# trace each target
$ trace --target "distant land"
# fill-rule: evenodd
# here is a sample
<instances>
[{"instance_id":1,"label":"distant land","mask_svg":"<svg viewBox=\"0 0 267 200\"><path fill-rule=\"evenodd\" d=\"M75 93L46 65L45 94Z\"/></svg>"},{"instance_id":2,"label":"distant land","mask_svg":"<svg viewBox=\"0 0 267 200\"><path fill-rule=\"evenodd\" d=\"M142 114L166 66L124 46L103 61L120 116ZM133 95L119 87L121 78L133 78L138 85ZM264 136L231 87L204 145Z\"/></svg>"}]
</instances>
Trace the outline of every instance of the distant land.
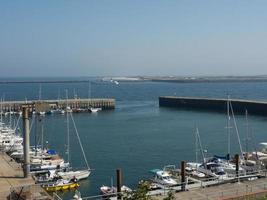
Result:
<instances>
[{"instance_id":1,"label":"distant land","mask_svg":"<svg viewBox=\"0 0 267 200\"><path fill-rule=\"evenodd\" d=\"M138 82L142 81L163 82L168 82L187 83L210 82L233 82L256 81L263 82L267 81L267 75L260 75L258 76L116 76L94 77L52 77L54 78L48 77L36 78L32 77L26 78L0 78L0 84L19 83L63 83L88 82L92 81L93 82L100 82L98 81L107 82L114 82L112 81L121 82Z\"/></svg>"}]
</instances>

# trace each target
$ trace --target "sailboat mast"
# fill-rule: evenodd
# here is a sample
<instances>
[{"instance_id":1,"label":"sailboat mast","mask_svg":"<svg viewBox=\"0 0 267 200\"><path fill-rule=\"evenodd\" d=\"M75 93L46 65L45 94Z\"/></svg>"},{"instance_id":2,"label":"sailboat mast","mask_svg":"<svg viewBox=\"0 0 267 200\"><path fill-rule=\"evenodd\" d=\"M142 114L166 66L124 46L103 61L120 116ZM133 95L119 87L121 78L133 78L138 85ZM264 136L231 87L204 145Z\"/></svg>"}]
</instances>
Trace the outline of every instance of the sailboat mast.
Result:
<instances>
[{"instance_id":1,"label":"sailboat mast","mask_svg":"<svg viewBox=\"0 0 267 200\"><path fill-rule=\"evenodd\" d=\"M205 164L205 158L203 150L201 141L199 133L198 126L196 129L196 133L198 140L201 151L203 161Z\"/></svg>"},{"instance_id":2,"label":"sailboat mast","mask_svg":"<svg viewBox=\"0 0 267 200\"><path fill-rule=\"evenodd\" d=\"M1 124L3 121L3 108L2 103L3 105L3 99L1 97Z\"/></svg>"},{"instance_id":3,"label":"sailboat mast","mask_svg":"<svg viewBox=\"0 0 267 200\"><path fill-rule=\"evenodd\" d=\"M67 124L67 159L69 164L70 162L70 138L69 123L69 114L68 110L67 111L66 109ZM67 109L68 109L68 90L66 90L66 95L67 105Z\"/></svg>"},{"instance_id":4,"label":"sailboat mast","mask_svg":"<svg viewBox=\"0 0 267 200\"><path fill-rule=\"evenodd\" d=\"M44 150L43 139L43 122L42 120L41 131L41 147L42 151ZM43 161L43 152L41 154L41 164Z\"/></svg>"},{"instance_id":5,"label":"sailboat mast","mask_svg":"<svg viewBox=\"0 0 267 200\"><path fill-rule=\"evenodd\" d=\"M72 120L76 135L77 135L78 141L81 148L82 153L86 164L88 170L90 170L90 169L86 156L83 148L82 143L80 139L76 125L74 120L73 117L72 113L70 113L71 120Z\"/></svg>"},{"instance_id":6,"label":"sailboat mast","mask_svg":"<svg viewBox=\"0 0 267 200\"><path fill-rule=\"evenodd\" d=\"M230 105L229 107L230 101L229 96L228 94L227 101L227 128L228 142L228 155L230 155L231 147L231 142L230 127Z\"/></svg>"},{"instance_id":7,"label":"sailboat mast","mask_svg":"<svg viewBox=\"0 0 267 200\"><path fill-rule=\"evenodd\" d=\"M91 98L91 82L89 80L88 91L88 110L89 108L89 102Z\"/></svg>"},{"instance_id":8,"label":"sailboat mast","mask_svg":"<svg viewBox=\"0 0 267 200\"><path fill-rule=\"evenodd\" d=\"M9 125L11 129L12 127L12 122L11 109L11 104L9 107Z\"/></svg>"},{"instance_id":9,"label":"sailboat mast","mask_svg":"<svg viewBox=\"0 0 267 200\"><path fill-rule=\"evenodd\" d=\"M230 101L230 103L229 106L230 104L231 113L233 117L233 120L237 136L239 146L241 154L242 155L240 155L242 160L244 160L244 157L241 143L238 129L235 118L232 105Z\"/></svg>"},{"instance_id":10,"label":"sailboat mast","mask_svg":"<svg viewBox=\"0 0 267 200\"><path fill-rule=\"evenodd\" d=\"M37 116L36 118L33 114L34 118L33 120L35 120L35 132L34 136L35 148L35 156L37 156L37 124L38 126L37 120L38 122L37 118ZM43 151L43 148L42 149Z\"/></svg>"},{"instance_id":11,"label":"sailboat mast","mask_svg":"<svg viewBox=\"0 0 267 200\"><path fill-rule=\"evenodd\" d=\"M249 136L249 132L248 117L248 112L246 109L245 113L246 119L246 152L248 152L248 148Z\"/></svg>"},{"instance_id":12,"label":"sailboat mast","mask_svg":"<svg viewBox=\"0 0 267 200\"><path fill-rule=\"evenodd\" d=\"M198 148L197 135L197 131L195 131L195 161L197 164L198 160Z\"/></svg>"}]
</instances>

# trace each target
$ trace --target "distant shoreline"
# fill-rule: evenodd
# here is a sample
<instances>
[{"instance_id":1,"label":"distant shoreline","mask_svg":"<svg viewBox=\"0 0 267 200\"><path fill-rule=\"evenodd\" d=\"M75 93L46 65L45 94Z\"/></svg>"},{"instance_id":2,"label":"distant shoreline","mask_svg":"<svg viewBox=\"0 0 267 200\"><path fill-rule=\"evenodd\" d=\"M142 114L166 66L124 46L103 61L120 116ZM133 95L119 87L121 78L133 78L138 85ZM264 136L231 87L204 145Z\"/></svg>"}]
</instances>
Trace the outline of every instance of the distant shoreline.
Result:
<instances>
[{"instance_id":1,"label":"distant shoreline","mask_svg":"<svg viewBox=\"0 0 267 200\"><path fill-rule=\"evenodd\" d=\"M44 78L41 80L33 80L32 78L26 79L28 78L16 78L12 78L9 81L7 77L4 81L0 79L0 84L11 84L38 83L74 83L93 82L97 81L106 82L114 81L123 82L162 82L185 83L190 83L213 82L266 82L267 80L267 76L263 75L265 76L188 76L184 77L180 76L146 76L112 77L99 77L93 80L89 78L87 79L71 78L67 78L63 80L60 80L60 78L51 80L51 78Z\"/></svg>"}]
</instances>

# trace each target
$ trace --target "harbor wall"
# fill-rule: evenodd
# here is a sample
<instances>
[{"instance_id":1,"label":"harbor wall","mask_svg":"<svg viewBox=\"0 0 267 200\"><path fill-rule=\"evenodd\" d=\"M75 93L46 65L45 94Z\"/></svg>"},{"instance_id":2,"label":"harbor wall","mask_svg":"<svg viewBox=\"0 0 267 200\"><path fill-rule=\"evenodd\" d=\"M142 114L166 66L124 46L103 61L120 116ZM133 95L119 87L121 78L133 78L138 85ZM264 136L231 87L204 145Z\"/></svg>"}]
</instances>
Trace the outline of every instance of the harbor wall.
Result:
<instances>
[{"instance_id":1,"label":"harbor wall","mask_svg":"<svg viewBox=\"0 0 267 200\"><path fill-rule=\"evenodd\" d=\"M67 100L44 100L38 101L40 100L22 101L7 101L0 103L3 105L1 105L3 112L13 111L17 112L18 111L22 111L22 107L26 107L25 106L29 107L30 111L34 110L39 111L48 111L51 109L64 109L68 106L73 109L77 108L81 108L85 109L90 107L97 108L102 108L102 110L115 109L115 99L69 99Z\"/></svg>"},{"instance_id":2,"label":"harbor wall","mask_svg":"<svg viewBox=\"0 0 267 200\"><path fill-rule=\"evenodd\" d=\"M201 110L221 112L226 112L228 99L203 98L191 97L186 97L166 96L162 96L160 97L159 98L159 106L162 107L169 107L183 109L197 110ZM249 114L263 115L267 115L267 102L263 101L246 100L236 99L230 99L233 109L234 113L244 114L246 110L247 110Z\"/></svg>"}]
</instances>

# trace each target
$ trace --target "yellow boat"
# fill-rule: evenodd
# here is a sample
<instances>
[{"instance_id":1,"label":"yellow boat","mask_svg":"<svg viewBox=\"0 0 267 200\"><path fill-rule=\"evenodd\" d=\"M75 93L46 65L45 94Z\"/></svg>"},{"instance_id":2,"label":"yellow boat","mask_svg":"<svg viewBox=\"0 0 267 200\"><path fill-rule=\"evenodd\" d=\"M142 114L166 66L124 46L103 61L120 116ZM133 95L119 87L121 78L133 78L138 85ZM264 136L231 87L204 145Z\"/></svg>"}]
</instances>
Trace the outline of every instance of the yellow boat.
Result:
<instances>
[{"instance_id":1,"label":"yellow boat","mask_svg":"<svg viewBox=\"0 0 267 200\"><path fill-rule=\"evenodd\" d=\"M58 182L56 183L47 185L43 185L43 187L47 192L62 191L72 189L74 189L80 186L78 183L74 182Z\"/></svg>"}]
</instances>

